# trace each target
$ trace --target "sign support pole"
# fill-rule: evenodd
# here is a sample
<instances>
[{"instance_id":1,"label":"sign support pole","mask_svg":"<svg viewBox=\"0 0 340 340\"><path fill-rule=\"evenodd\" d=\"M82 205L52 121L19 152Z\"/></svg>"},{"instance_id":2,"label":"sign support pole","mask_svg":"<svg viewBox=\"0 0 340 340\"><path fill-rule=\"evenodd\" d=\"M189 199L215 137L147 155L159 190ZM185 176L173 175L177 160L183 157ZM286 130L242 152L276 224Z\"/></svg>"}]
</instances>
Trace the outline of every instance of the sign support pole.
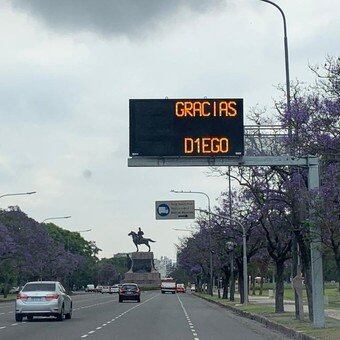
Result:
<instances>
[{"instance_id":1,"label":"sign support pole","mask_svg":"<svg viewBox=\"0 0 340 340\"><path fill-rule=\"evenodd\" d=\"M316 224L311 227L310 233L311 239L310 249L311 247L311 266L312 288L313 312L313 324L315 328L325 328L324 298L323 289L323 266L322 262L321 239L321 228ZM319 165L317 161L317 164L308 164L308 182L309 190L311 191L319 188ZM312 207L310 211L310 216L313 216L314 212Z\"/></svg>"}]
</instances>

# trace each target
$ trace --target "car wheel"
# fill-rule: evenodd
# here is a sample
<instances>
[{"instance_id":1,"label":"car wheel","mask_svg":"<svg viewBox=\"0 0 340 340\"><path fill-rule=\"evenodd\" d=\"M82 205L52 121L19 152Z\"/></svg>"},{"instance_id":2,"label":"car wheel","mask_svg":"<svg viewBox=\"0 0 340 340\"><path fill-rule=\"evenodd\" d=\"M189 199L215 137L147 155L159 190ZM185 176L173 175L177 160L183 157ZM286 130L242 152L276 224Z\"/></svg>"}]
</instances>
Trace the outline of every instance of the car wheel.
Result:
<instances>
[{"instance_id":1,"label":"car wheel","mask_svg":"<svg viewBox=\"0 0 340 340\"><path fill-rule=\"evenodd\" d=\"M65 314L65 319L69 320L70 319L72 318L72 311L71 309L70 313Z\"/></svg>"},{"instance_id":2,"label":"car wheel","mask_svg":"<svg viewBox=\"0 0 340 340\"><path fill-rule=\"evenodd\" d=\"M15 321L18 322L22 322L23 318L24 317L20 314L15 314Z\"/></svg>"},{"instance_id":3,"label":"car wheel","mask_svg":"<svg viewBox=\"0 0 340 340\"><path fill-rule=\"evenodd\" d=\"M30 316L27 316L28 321L32 321L33 319L33 315L28 315Z\"/></svg>"},{"instance_id":4,"label":"car wheel","mask_svg":"<svg viewBox=\"0 0 340 340\"><path fill-rule=\"evenodd\" d=\"M140 298L141 297L137 298L137 303L140 303L141 299L140 301Z\"/></svg>"},{"instance_id":5,"label":"car wheel","mask_svg":"<svg viewBox=\"0 0 340 340\"><path fill-rule=\"evenodd\" d=\"M57 320L59 321L63 321L64 313L64 305L61 310L61 314L60 312L57 316Z\"/></svg>"},{"instance_id":6,"label":"car wheel","mask_svg":"<svg viewBox=\"0 0 340 340\"><path fill-rule=\"evenodd\" d=\"M65 319L69 319L68 320L72 318L72 312L73 308L72 310L72 305L71 305L69 313L66 313L65 315Z\"/></svg>"}]
</instances>

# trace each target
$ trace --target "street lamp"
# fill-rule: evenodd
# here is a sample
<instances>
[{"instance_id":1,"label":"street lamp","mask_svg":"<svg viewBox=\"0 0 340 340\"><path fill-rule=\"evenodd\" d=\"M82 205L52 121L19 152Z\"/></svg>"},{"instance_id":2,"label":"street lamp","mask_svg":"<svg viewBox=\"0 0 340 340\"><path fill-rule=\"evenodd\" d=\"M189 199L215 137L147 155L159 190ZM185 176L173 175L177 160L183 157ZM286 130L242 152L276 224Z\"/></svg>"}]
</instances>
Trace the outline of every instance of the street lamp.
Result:
<instances>
[{"instance_id":1,"label":"street lamp","mask_svg":"<svg viewBox=\"0 0 340 340\"><path fill-rule=\"evenodd\" d=\"M41 223L45 223L45 221L50 220L55 220L64 219L68 219L72 217L70 216L60 216L56 217L49 217L44 219Z\"/></svg>"},{"instance_id":2,"label":"street lamp","mask_svg":"<svg viewBox=\"0 0 340 340\"><path fill-rule=\"evenodd\" d=\"M211 215L226 219L235 223L239 225L242 229L243 249L243 277L244 285L243 289L244 293L244 305L247 305L248 301L248 281L247 260L247 254L246 235L246 231L244 225L236 219L231 218L228 216L214 213L201 209L195 209L195 210Z\"/></svg>"},{"instance_id":3,"label":"street lamp","mask_svg":"<svg viewBox=\"0 0 340 340\"><path fill-rule=\"evenodd\" d=\"M31 195L37 193L36 191L32 191L28 192L14 193L9 193L0 195L0 198L11 196L16 196Z\"/></svg>"},{"instance_id":4,"label":"street lamp","mask_svg":"<svg viewBox=\"0 0 340 340\"><path fill-rule=\"evenodd\" d=\"M207 198L208 202L208 209L209 213L208 217L209 223L209 257L210 277L210 295L213 296L213 266L212 247L211 227L211 214L210 216L211 208L211 201L209 196L207 193L200 191L186 191L180 190L182 191L175 190L171 190L172 193L189 194L199 194L203 195Z\"/></svg>"},{"instance_id":5,"label":"street lamp","mask_svg":"<svg viewBox=\"0 0 340 340\"><path fill-rule=\"evenodd\" d=\"M92 231L92 229L85 229L83 230L74 231L72 232L80 233L84 233Z\"/></svg>"},{"instance_id":6,"label":"street lamp","mask_svg":"<svg viewBox=\"0 0 340 340\"><path fill-rule=\"evenodd\" d=\"M287 25L286 18L284 12L279 5L278 5L272 1L268 0L259 0L261 1L270 4L275 7L279 10L283 20L284 36L284 41L285 63L286 85L287 108L287 109L289 113L291 109L291 105L290 101L291 97L290 92L290 80L289 61L288 44L287 29ZM290 140L291 140L292 134L292 125L290 120L290 122L288 132Z\"/></svg>"},{"instance_id":7,"label":"street lamp","mask_svg":"<svg viewBox=\"0 0 340 340\"><path fill-rule=\"evenodd\" d=\"M172 230L179 231L186 231L191 232L193 231L189 229L179 228L172 228Z\"/></svg>"}]
</instances>

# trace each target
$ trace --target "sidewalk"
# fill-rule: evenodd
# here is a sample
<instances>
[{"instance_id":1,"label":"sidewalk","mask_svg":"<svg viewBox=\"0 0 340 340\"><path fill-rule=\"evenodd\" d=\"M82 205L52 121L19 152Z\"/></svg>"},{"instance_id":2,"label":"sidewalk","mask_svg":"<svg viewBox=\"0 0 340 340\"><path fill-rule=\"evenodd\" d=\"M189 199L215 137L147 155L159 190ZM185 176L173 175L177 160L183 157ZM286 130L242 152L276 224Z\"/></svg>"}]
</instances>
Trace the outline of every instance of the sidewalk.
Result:
<instances>
[{"instance_id":1,"label":"sidewalk","mask_svg":"<svg viewBox=\"0 0 340 340\"><path fill-rule=\"evenodd\" d=\"M259 304L269 306L275 306L275 300L276 299L265 296L257 296L249 295L249 302L255 304ZM325 311L325 315L332 318L339 320L340 320L340 310L338 309L332 309L326 308ZM295 310L295 302L292 300L284 300L284 310L290 312L294 312ZM308 314L308 306L304 304L304 312ZM240 298L239 294L235 294L235 298L238 299ZM214 291L214 295L218 296L217 295L217 291Z\"/></svg>"}]
</instances>

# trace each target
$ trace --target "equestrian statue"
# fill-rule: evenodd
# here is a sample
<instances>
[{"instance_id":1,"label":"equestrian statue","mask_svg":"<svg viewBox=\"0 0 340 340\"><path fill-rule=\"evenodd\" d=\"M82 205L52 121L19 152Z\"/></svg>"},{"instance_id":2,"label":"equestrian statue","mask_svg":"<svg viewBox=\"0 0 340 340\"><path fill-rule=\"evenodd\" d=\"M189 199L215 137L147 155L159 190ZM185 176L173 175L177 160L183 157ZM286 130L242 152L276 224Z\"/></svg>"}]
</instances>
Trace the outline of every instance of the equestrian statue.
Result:
<instances>
[{"instance_id":1,"label":"equestrian statue","mask_svg":"<svg viewBox=\"0 0 340 340\"><path fill-rule=\"evenodd\" d=\"M150 253L151 249L149 243L150 242L155 242L155 241L149 238L145 238L143 237L144 233L139 226L139 229L137 233L133 231L131 231L128 235L128 236L132 236L133 243L134 243L137 249L137 253L139 250L138 245L144 244L145 245L150 249L148 250Z\"/></svg>"}]
</instances>

